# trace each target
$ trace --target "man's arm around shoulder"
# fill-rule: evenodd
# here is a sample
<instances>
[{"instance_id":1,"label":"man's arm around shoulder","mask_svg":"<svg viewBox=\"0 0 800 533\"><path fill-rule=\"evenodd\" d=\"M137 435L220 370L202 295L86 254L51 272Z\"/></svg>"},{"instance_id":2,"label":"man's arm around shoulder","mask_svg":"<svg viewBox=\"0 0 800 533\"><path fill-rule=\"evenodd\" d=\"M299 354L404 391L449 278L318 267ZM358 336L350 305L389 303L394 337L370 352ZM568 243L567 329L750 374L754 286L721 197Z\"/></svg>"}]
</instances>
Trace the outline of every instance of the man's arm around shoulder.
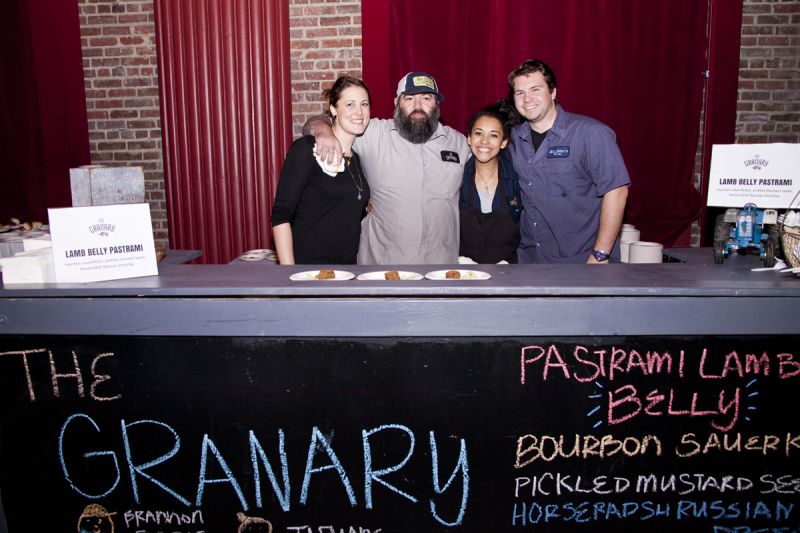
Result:
<instances>
[{"instance_id":1,"label":"man's arm around shoulder","mask_svg":"<svg viewBox=\"0 0 800 533\"><path fill-rule=\"evenodd\" d=\"M333 133L331 122L329 118L325 115L316 115L307 120L303 127L302 131L303 135L311 135L315 138L317 155L330 164L336 165L342 159L342 150L341 145Z\"/></svg>"}]
</instances>

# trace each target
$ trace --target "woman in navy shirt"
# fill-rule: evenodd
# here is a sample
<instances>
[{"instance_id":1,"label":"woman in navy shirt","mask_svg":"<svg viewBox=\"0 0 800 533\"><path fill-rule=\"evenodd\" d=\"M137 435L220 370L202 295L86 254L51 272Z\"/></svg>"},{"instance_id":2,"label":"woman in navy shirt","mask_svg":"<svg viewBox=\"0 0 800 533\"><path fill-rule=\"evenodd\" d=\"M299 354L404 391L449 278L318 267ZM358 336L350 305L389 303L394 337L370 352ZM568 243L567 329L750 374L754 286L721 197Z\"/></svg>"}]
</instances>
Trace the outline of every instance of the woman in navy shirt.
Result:
<instances>
[{"instance_id":1,"label":"woman in navy shirt","mask_svg":"<svg viewBox=\"0 0 800 533\"><path fill-rule=\"evenodd\" d=\"M519 220L522 207L518 178L510 158L505 149L508 143L513 111L501 100L497 105L484 107L474 114L469 124L467 139L472 155L465 165L460 195L460 248L459 255L470 258L478 263L516 262L516 248L520 241Z\"/></svg>"}]
</instances>

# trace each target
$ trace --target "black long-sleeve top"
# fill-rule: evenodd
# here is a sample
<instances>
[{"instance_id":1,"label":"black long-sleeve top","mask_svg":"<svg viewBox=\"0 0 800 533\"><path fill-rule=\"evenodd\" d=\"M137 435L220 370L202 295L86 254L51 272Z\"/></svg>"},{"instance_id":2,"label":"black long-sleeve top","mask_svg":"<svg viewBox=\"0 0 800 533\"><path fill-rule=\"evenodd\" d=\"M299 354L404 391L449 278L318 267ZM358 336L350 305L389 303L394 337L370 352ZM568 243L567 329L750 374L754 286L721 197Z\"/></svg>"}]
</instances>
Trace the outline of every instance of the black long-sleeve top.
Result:
<instances>
[{"instance_id":1,"label":"black long-sleeve top","mask_svg":"<svg viewBox=\"0 0 800 533\"><path fill-rule=\"evenodd\" d=\"M370 194L369 187L355 151L344 171L333 177L323 172L313 155L314 137L306 136L294 142L288 153L279 178L271 220L273 226L285 223L291 224L295 260L296 264L356 264L361 222Z\"/></svg>"}]
</instances>

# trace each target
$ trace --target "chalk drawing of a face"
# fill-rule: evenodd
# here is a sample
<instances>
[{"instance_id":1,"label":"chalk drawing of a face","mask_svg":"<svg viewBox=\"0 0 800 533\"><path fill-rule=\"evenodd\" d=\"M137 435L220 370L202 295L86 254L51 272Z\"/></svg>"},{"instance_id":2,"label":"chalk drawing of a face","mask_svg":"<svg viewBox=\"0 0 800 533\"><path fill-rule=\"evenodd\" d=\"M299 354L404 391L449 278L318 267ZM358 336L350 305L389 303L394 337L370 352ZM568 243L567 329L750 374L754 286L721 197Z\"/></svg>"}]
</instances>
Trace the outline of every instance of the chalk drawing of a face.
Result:
<instances>
[{"instance_id":1,"label":"chalk drawing of a face","mask_svg":"<svg viewBox=\"0 0 800 533\"><path fill-rule=\"evenodd\" d=\"M272 533L272 526L269 521L259 517L249 517L240 512L236 514L240 524L236 533Z\"/></svg>"},{"instance_id":2,"label":"chalk drawing of a face","mask_svg":"<svg viewBox=\"0 0 800 533\"><path fill-rule=\"evenodd\" d=\"M114 533L114 523L112 517L115 513L109 513L103 506L96 504L91 504L86 506L78 521L78 533Z\"/></svg>"}]
</instances>

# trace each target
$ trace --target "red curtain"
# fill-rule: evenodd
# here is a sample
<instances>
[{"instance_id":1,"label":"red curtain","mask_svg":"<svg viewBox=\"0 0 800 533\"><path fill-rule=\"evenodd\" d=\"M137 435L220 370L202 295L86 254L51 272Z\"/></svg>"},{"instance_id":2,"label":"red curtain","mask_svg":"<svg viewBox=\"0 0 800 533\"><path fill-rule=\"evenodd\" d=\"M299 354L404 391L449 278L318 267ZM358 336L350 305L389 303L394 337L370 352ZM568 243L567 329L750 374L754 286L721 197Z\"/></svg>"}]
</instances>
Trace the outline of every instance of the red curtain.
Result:
<instances>
[{"instance_id":1,"label":"red curtain","mask_svg":"<svg viewBox=\"0 0 800 533\"><path fill-rule=\"evenodd\" d=\"M291 141L291 87L289 65L288 2L255 2L247 0L155 0L155 6L161 95L163 146L171 247L203 250L202 263L226 263L246 250L271 246L270 207L282 162Z\"/></svg>"},{"instance_id":2,"label":"red curtain","mask_svg":"<svg viewBox=\"0 0 800 533\"><path fill-rule=\"evenodd\" d=\"M595 117L614 128L632 180L626 219L641 229L642 238L667 244L688 244L688 228L700 215L700 196L691 184L699 133L707 44L708 2L693 0L646 2L634 0L570 0L552 1L480 0L370 0L362 3L364 77L373 92L374 108L378 116L391 117L395 84L408 70L425 70L435 77L446 100L442 105L443 121L463 131L471 114L480 107L507 95L507 74L527 58L541 58L555 70L558 80L558 98L566 110ZM725 9L741 12L741 0L726 3ZM738 57L738 47L725 53Z\"/></svg>"},{"instance_id":3,"label":"red curtain","mask_svg":"<svg viewBox=\"0 0 800 533\"><path fill-rule=\"evenodd\" d=\"M26 220L46 220L48 207L67 207L71 205L69 168L90 163L88 132L81 53L80 30L77 2L54 2L47 0L13 0L5 5L0 22L0 67L2 74L0 89L0 159L3 168L2 192L0 196L0 223L5 224L11 216Z\"/></svg>"},{"instance_id":4,"label":"red curtain","mask_svg":"<svg viewBox=\"0 0 800 533\"><path fill-rule=\"evenodd\" d=\"M707 199L708 189L708 175L710 167L711 151L713 144L731 144L735 142L735 130L737 114L739 55L741 40L742 14L741 3L738 10L733 8L729 0L711 0L711 12L709 28L709 77L705 92L706 100L706 120L703 126L702 174L704 178L701 185L703 199ZM703 201L701 224L704 230L702 236L702 245L709 246L713 243L714 224L716 215L724 211L723 208L706 208Z\"/></svg>"}]
</instances>

